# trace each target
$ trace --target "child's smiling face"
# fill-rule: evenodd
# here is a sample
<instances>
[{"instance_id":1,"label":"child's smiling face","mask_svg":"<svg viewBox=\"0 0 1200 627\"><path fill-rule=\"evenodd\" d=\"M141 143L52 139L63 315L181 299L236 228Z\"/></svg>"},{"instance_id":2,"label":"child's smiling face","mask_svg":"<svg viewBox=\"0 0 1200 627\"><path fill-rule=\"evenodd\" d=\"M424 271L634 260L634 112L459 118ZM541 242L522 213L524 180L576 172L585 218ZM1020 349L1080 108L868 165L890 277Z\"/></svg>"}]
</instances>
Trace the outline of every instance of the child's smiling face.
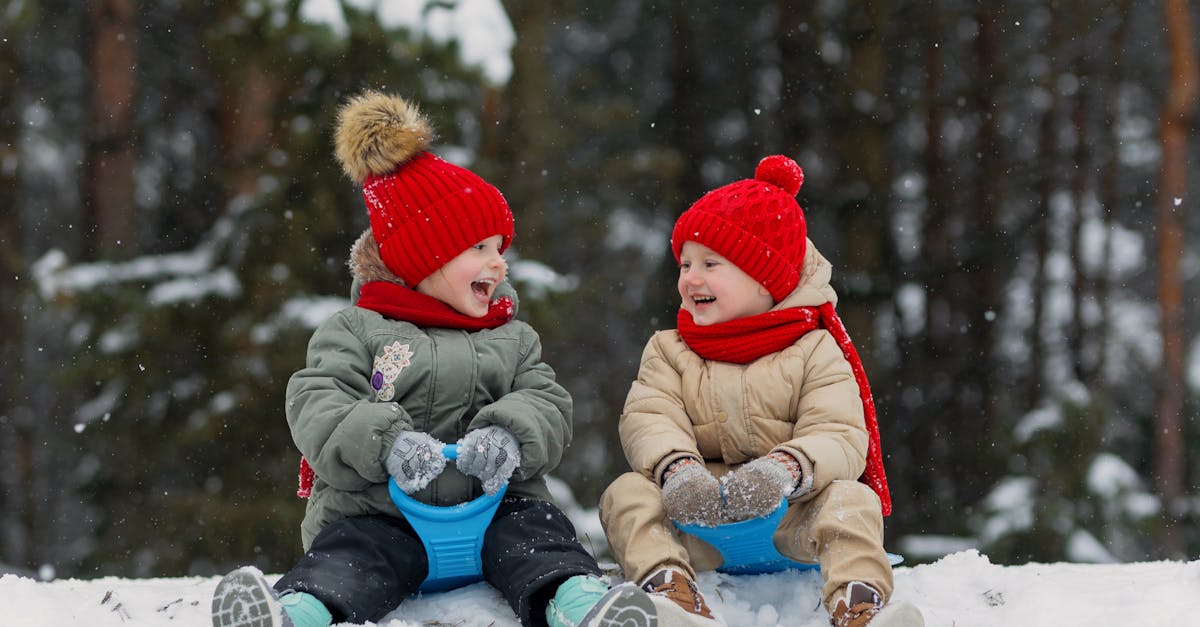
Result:
<instances>
[{"instance_id":1,"label":"child's smiling face","mask_svg":"<svg viewBox=\"0 0 1200 627\"><path fill-rule=\"evenodd\" d=\"M770 310L774 303L769 291L731 262L711 249L693 241L687 241L682 246L680 256L680 268L677 286L682 300L682 307L691 314L697 325L704 326L762 313Z\"/></svg>"},{"instance_id":2,"label":"child's smiling face","mask_svg":"<svg viewBox=\"0 0 1200 627\"><path fill-rule=\"evenodd\" d=\"M419 283L415 289L419 292L441 300L462 314L478 318L486 316L493 295L498 285L505 278L507 267L500 251L503 241L502 235L494 235L479 242L461 253Z\"/></svg>"}]
</instances>

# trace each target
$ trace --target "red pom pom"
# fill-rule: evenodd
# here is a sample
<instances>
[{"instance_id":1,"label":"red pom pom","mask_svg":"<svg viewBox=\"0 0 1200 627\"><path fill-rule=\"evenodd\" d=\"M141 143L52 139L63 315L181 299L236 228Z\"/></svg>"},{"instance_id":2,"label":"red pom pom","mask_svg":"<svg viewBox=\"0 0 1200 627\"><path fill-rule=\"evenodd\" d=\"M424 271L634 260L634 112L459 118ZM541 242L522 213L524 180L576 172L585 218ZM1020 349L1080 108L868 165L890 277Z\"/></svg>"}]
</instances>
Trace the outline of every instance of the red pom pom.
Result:
<instances>
[{"instance_id":1,"label":"red pom pom","mask_svg":"<svg viewBox=\"0 0 1200 627\"><path fill-rule=\"evenodd\" d=\"M783 155L772 155L761 160L755 171L755 179L773 184L783 189L791 195L797 194L804 180L803 172L799 165L792 159Z\"/></svg>"}]
</instances>

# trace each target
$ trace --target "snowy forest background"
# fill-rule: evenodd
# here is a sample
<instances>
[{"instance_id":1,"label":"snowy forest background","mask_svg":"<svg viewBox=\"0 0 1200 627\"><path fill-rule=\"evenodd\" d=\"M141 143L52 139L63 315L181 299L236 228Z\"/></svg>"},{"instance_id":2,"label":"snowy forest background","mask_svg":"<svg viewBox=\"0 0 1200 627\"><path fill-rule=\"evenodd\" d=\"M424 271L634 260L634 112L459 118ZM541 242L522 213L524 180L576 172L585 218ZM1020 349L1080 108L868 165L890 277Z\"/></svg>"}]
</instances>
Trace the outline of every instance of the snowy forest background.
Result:
<instances>
[{"instance_id":1,"label":"snowy forest background","mask_svg":"<svg viewBox=\"0 0 1200 627\"><path fill-rule=\"evenodd\" d=\"M347 251L367 223L359 192L342 176L331 154L332 117L345 97L369 86L413 97L436 122L440 153L479 172L505 192L518 222L511 271L522 297L522 316L542 331L546 357L576 400L576 440L559 476L586 507L624 466L614 426L644 342L653 330L673 326L676 297L667 233L676 216L707 189L751 175L759 157L785 152L807 173L800 196L816 246L834 262L840 311L866 362L880 414L884 453L897 512L888 520L888 546L916 563L975 546L996 563L1177 559L1200 554L1200 464L1187 453L1200 445L1200 255L1196 188L1196 3L1119 0L665 1L371 0L5 0L0 3L0 414L0 568L52 577L211 575L246 562L277 573L295 560L303 503L294 496L297 457L282 416L282 392L316 323L348 301Z\"/></svg>"}]
</instances>

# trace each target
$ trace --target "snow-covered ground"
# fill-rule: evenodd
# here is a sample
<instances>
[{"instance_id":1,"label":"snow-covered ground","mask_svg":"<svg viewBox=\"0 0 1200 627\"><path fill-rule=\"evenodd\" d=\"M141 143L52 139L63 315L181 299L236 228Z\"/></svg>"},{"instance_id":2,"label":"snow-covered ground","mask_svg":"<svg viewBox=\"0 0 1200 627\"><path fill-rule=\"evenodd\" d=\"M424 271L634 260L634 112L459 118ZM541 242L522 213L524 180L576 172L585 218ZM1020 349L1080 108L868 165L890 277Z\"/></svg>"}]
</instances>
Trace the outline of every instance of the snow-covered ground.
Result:
<instances>
[{"instance_id":1,"label":"snow-covered ground","mask_svg":"<svg viewBox=\"0 0 1200 627\"><path fill-rule=\"evenodd\" d=\"M930 627L1136 626L1141 627L1200 625L1200 561L1091 565L1059 563L998 566L976 551L963 551L930 564L896 569L896 597L921 606ZM61 580L42 582L14 575L0 576L0 625L53 627L83 625L98 627L209 625L209 599L218 579L197 578ZM821 585L819 574L791 572L743 577L704 572L698 582L714 610L733 627L776 626L820 627L829 624L818 603ZM412 599L377 624L388 627L447 626L513 627L519 624L499 594L483 583L456 590Z\"/></svg>"}]
</instances>

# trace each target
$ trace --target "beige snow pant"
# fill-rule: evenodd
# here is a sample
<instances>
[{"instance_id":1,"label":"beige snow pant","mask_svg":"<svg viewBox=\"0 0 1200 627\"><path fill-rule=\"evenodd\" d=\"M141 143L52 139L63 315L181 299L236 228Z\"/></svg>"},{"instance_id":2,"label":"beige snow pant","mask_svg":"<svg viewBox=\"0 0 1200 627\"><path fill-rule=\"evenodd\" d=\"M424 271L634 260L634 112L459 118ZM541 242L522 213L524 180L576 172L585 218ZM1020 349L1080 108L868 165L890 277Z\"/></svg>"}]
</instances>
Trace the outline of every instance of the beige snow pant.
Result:
<instances>
[{"instance_id":1,"label":"beige snow pant","mask_svg":"<svg viewBox=\"0 0 1200 627\"><path fill-rule=\"evenodd\" d=\"M892 571L883 547L883 524L879 498L869 487L859 481L835 481L818 493L791 503L774 536L775 547L784 555L799 562L818 563L824 579L823 598L826 609L831 610L849 582L859 581L874 587L887 602L893 591ZM640 473L629 472L618 477L601 496L600 518L612 551L628 580L638 582L662 567L671 566L686 572L694 579L696 571L715 570L724 560L715 548L698 538L678 531L668 518L662 505L661 488ZM709 464L715 475L723 474L724 464Z\"/></svg>"}]
</instances>

